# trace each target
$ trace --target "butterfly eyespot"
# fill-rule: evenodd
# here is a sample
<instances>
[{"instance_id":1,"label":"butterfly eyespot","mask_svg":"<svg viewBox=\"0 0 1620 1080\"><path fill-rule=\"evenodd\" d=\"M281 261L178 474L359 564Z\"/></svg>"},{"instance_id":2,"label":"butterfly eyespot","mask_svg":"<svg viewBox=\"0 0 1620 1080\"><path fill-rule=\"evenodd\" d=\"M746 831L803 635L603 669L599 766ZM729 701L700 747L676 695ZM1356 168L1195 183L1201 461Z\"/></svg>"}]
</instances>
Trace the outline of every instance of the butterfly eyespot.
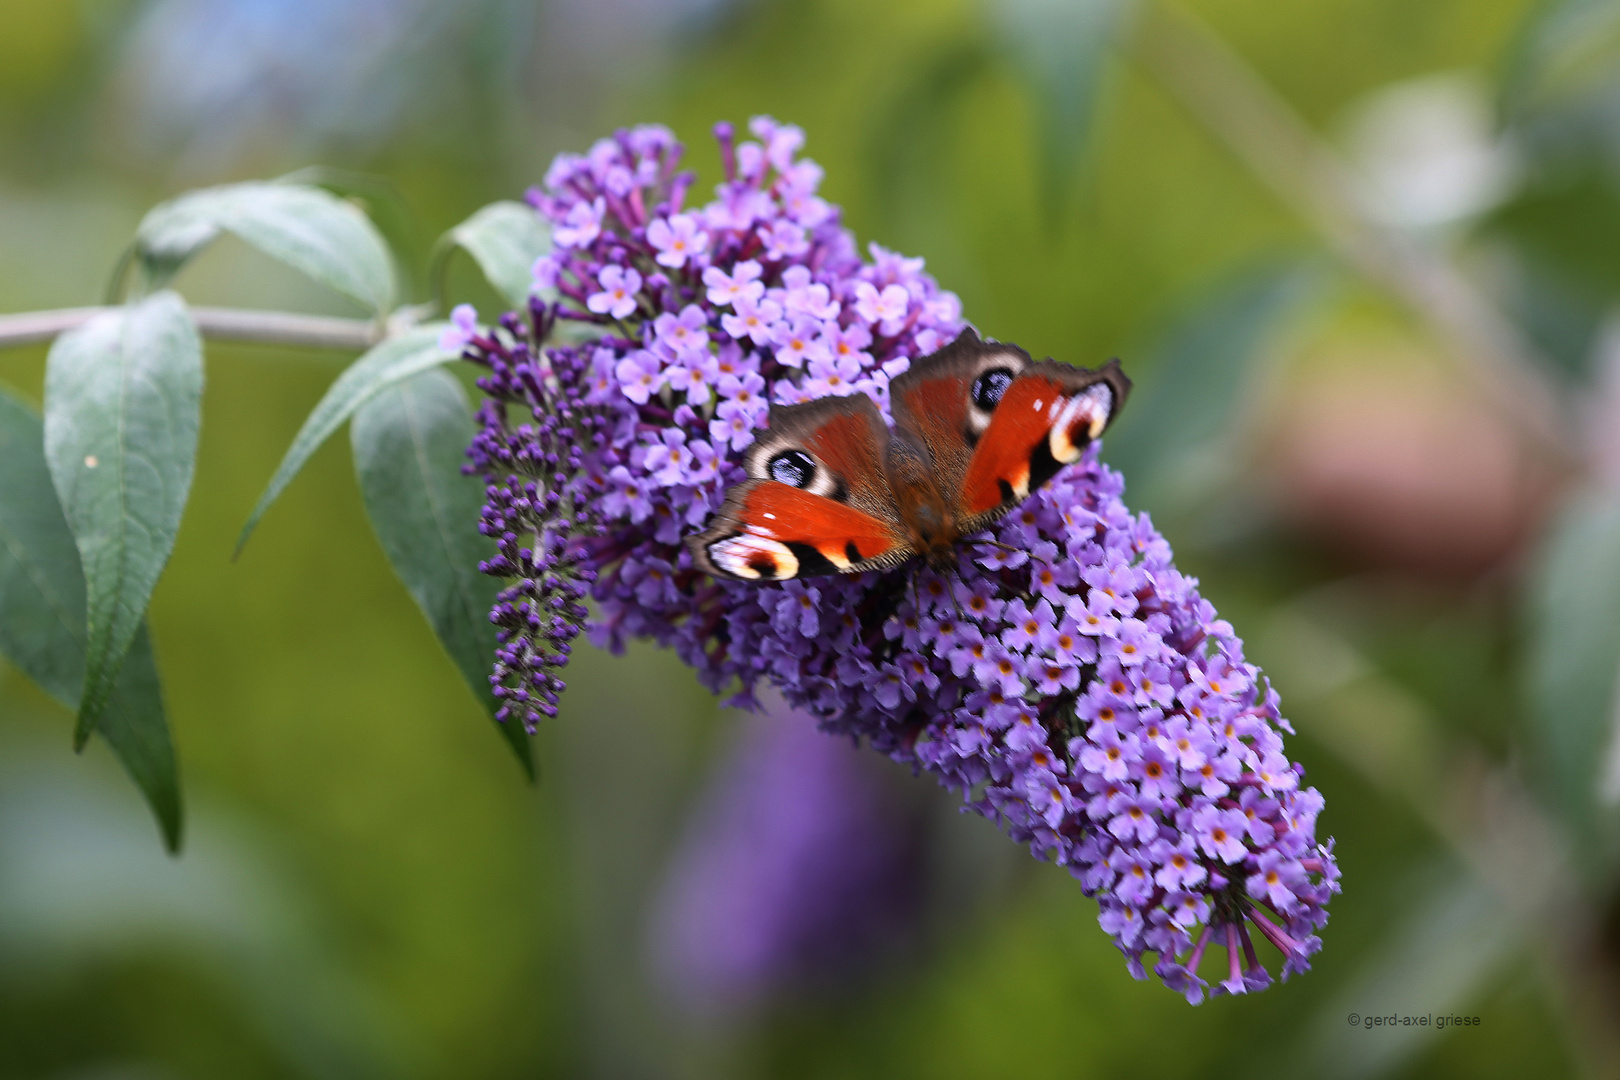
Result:
<instances>
[{"instance_id":1,"label":"butterfly eyespot","mask_svg":"<svg viewBox=\"0 0 1620 1080\"><path fill-rule=\"evenodd\" d=\"M1014 379L1014 374L1009 368L994 368L980 374L974 381L971 388L971 399L976 407L987 412L993 411Z\"/></svg>"},{"instance_id":2,"label":"butterfly eyespot","mask_svg":"<svg viewBox=\"0 0 1620 1080\"><path fill-rule=\"evenodd\" d=\"M706 549L709 558L718 570L733 577L748 580L779 580L797 576L800 568L798 559L789 546L759 535L742 533L722 538L709 544Z\"/></svg>"},{"instance_id":3,"label":"butterfly eyespot","mask_svg":"<svg viewBox=\"0 0 1620 1080\"><path fill-rule=\"evenodd\" d=\"M1097 383L1064 403L1055 420L1049 439L1049 451L1054 460L1061 464L1067 464L1078 459L1085 445L1100 435L1110 419L1113 406L1113 394L1106 383Z\"/></svg>"},{"instance_id":4,"label":"butterfly eyespot","mask_svg":"<svg viewBox=\"0 0 1620 1080\"><path fill-rule=\"evenodd\" d=\"M815 476L817 466L809 455L799 450L786 450L771 458L767 467L772 480L797 488L808 488Z\"/></svg>"}]
</instances>

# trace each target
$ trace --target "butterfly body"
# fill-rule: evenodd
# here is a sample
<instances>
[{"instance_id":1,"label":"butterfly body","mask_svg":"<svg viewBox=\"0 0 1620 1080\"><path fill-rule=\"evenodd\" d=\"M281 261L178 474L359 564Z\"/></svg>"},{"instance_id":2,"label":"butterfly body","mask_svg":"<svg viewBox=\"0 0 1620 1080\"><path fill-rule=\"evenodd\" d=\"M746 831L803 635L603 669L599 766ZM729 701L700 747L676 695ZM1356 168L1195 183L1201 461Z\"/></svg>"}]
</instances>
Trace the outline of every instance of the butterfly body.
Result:
<instances>
[{"instance_id":1,"label":"butterfly body","mask_svg":"<svg viewBox=\"0 0 1620 1080\"><path fill-rule=\"evenodd\" d=\"M938 486L924 448L918 448L907 436L897 433L891 437L886 454L886 470L896 513L905 531L909 547L935 566L954 559L954 547L957 535L953 513Z\"/></svg>"},{"instance_id":2,"label":"butterfly body","mask_svg":"<svg viewBox=\"0 0 1620 1080\"><path fill-rule=\"evenodd\" d=\"M1018 346L982 340L970 328L944 348L921 359L889 386L895 427L889 428L873 400L860 393L772 409L769 426L744 455L748 479L734 486L706 530L688 540L697 567L717 576L757 581L888 568L918 556L940 571L956 565L956 543L993 523L1068 464L1109 424L1131 387L1115 361L1095 372L1049 361L1036 363Z\"/></svg>"}]
</instances>

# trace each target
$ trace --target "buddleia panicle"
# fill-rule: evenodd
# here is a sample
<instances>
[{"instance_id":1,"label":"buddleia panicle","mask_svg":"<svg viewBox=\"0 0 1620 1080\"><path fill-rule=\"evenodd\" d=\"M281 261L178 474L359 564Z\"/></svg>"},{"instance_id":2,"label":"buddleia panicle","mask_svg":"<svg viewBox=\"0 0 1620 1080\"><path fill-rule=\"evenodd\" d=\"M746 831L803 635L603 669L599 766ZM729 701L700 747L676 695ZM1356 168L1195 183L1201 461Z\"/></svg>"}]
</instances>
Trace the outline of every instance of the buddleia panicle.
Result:
<instances>
[{"instance_id":1,"label":"buddleia panicle","mask_svg":"<svg viewBox=\"0 0 1620 1080\"><path fill-rule=\"evenodd\" d=\"M872 245L864 259L835 208L817 195L822 169L799 155L804 133L762 116L741 143L727 124L716 128L725 178L707 205L688 206L693 176L680 170L681 146L660 126L624 130L581 155L560 155L529 200L553 228L554 251L537 262L530 311L480 335L468 311L450 331L469 357L490 369L473 464L490 483L483 528L501 547L487 571L513 580L492 614L502 637L493 676L507 716L531 725L556 710L560 667L577 632L615 651L635 636L673 647L709 687L747 705L763 684L839 733L932 774L1040 857L1063 865L1100 904L1100 921L1139 978L1151 971L1190 1000L1268 985L1256 935L1282 953L1282 976L1307 968L1339 879L1330 844L1315 839L1322 799L1284 752L1278 697L1148 520L1124 506L1122 478L1098 460L1096 444L989 532L995 543L962 544L957 571L940 576L915 564L885 572L760 584L715 580L695 570L681 542L718 508L771 404L865 393L887 414L889 381L963 329L961 306L912 260ZM1213 944L1225 955L1225 968L1205 957Z\"/></svg>"}]
</instances>

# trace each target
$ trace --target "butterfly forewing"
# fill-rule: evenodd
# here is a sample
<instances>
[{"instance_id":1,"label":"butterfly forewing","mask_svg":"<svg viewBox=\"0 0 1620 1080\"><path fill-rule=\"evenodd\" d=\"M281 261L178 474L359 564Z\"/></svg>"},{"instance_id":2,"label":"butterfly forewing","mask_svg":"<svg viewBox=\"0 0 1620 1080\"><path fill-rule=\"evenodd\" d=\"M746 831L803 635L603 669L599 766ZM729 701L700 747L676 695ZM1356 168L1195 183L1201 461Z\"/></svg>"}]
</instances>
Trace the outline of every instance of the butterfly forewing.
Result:
<instances>
[{"instance_id":1,"label":"butterfly forewing","mask_svg":"<svg viewBox=\"0 0 1620 1080\"><path fill-rule=\"evenodd\" d=\"M747 580L774 580L877 568L905 560L911 553L891 525L841 502L770 480L748 480L732 490L713 527L695 539L692 550L701 569Z\"/></svg>"},{"instance_id":2,"label":"butterfly forewing","mask_svg":"<svg viewBox=\"0 0 1620 1080\"><path fill-rule=\"evenodd\" d=\"M1004 376L1007 385L1032 364L1028 354L1016 346L981 340L971 328L964 330L950 345L917 361L891 384L891 406L898 431L919 440L930 456L938 489L948 496L958 489L993 418L994 408L984 409L975 399L975 386L985 389Z\"/></svg>"},{"instance_id":3,"label":"butterfly forewing","mask_svg":"<svg viewBox=\"0 0 1620 1080\"><path fill-rule=\"evenodd\" d=\"M744 467L752 479L782 481L772 466L786 455L808 455L814 467L806 482L790 485L848 504L872 516L896 522L884 467L885 450L891 433L875 403L863 393L841 397L830 397L771 410L768 428L744 454Z\"/></svg>"}]
</instances>

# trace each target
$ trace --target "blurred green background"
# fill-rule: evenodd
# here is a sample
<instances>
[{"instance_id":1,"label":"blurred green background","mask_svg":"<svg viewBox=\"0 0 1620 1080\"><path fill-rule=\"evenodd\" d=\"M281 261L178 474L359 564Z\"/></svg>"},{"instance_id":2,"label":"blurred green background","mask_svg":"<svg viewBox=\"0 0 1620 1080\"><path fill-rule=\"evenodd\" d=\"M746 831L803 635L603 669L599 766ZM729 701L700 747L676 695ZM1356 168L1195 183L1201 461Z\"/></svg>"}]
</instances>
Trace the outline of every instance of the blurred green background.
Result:
<instances>
[{"instance_id":1,"label":"blurred green background","mask_svg":"<svg viewBox=\"0 0 1620 1080\"><path fill-rule=\"evenodd\" d=\"M387 190L369 203L419 293L432 239L491 199L518 197L555 154L637 121L671 125L706 189L719 177L709 126L766 112L799 125L856 237L921 257L982 331L1083 365L1121 355L1139 390L1104 452L1279 689L1345 877L1313 972L1262 994L1191 1007L1156 983L1132 983L1078 887L895 767L875 768L926 824L918 932L883 961L834 984L780 988L747 1015L698 1023L648 974L648 914L683 829L737 725L671 655L645 646L618 658L581 650L562 712L536 742L543 782L531 789L390 570L366 522L343 439L322 449L232 564L235 533L303 418L348 356L211 343L197 480L175 553L149 615L186 787L189 838L181 858L166 857L145 808L103 746L70 752L71 716L0 663L0 1077L623 1077L1550 1076L1617 1075L1614 676L1620 645L1620 342L1608 324L1620 287L1620 8L1598 0L1206 0L1174 6L1106 0L571 0L5 0L0 6L0 312L94 304L144 209L186 188L325 164L380 176ZM248 248L225 240L184 271L176 285L191 302L358 315ZM1351 1028L1348 1014L1457 1012L1481 1019L1456 1031ZM0 351L0 383L38 403L45 348ZM459 260L451 292L493 314L494 294Z\"/></svg>"}]
</instances>

